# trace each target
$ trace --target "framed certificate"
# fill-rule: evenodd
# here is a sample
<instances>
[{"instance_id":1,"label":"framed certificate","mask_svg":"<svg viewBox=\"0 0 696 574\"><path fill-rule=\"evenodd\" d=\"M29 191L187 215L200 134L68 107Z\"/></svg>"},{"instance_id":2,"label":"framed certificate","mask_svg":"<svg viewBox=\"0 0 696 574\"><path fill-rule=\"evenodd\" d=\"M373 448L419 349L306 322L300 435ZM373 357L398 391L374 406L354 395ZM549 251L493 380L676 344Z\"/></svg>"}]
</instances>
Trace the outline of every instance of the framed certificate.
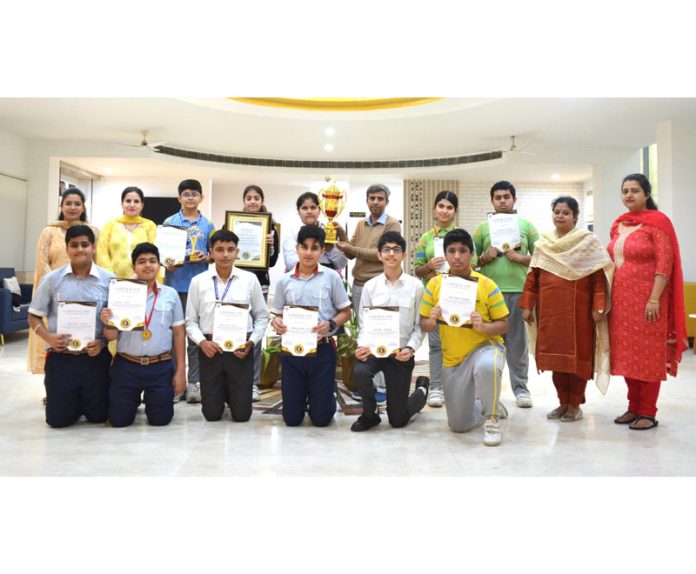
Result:
<instances>
[{"instance_id":1,"label":"framed certificate","mask_svg":"<svg viewBox=\"0 0 696 574\"><path fill-rule=\"evenodd\" d=\"M226 211L225 220L225 228L235 233L239 239L239 252L235 263L239 268L267 269L269 265L270 250L265 238L271 231L271 213L265 212L250 213L252 212Z\"/></svg>"},{"instance_id":2,"label":"framed certificate","mask_svg":"<svg viewBox=\"0 0 696 574\"><path fill-rule=\"evenodd\" d=\"M285 305L283 311L283 322L287 327L287 331L282 335L281 346L281 351L292 354L294 356L304 356L316 354L317 346L317 333L311 330L317 326L319 318L318 307L291 305Z\"/></svg>"},{"instance_id":3,"label":"framed certificate","mask_svg":"<svg viewBox=\"0 0 696 574\"><path fill-rule=\"evenodd\" d=\"M449 326L458 327L472 327L471 320L471 314L475 309L476 300L478 288L478 281L475 279L467 279L453 275L443 275L439 298L439 305L442 310L442 316L440 322Z\"/></svg>"},{"instance_id":4,"label":"framed certificate","mask_svg":"<svg viewBox=\"0 0 696 574\"><path fill-rule=\"evenodd\" d=\"M82 351L88 343L92 342L95 338L96 322L96 311L97 307L96 302L59 301L57 308L57 319L56 332L59 334L69 334L71 339L67 347L67 351L77 352Z\"/></svg>"},{"instance_id":5,"label":"framed certificate","mask_svg":"<svg viewBox=\"0 0 696 574\"><path fill-rule=\"evenodd\" d=\"M400 349L400 315L398 306L384 306L380 307L375 306L363 308L364 313L363 334L372 355L378 358L384 358L397 353Z\"/></svg>"},{"instance_id":6,"label":"framed certificate","mask_svg":"<svg viewBox=\"0 0 696 574\"><path fill-rule=\"evenodd\" d=\"M116 328L121 331L130 331L143 328L145 324L147 285L144 281L113 278L109 283L108 307L113 313L108 325Z\"/></svg>"},{"instance_id":7,"label":"framed certificate","mask_svg":"<svg viewBox=\"0 0 696 574\"><path fill-rule=\"evenodd\" d=\"M162 264L166 265L170 259L175 265L183 265L185 260L188 232L185 228L176 226L165 225L161 225L157 227L156 243L159 251Z\"/></svg>"},{"instance_id":8,"label":"framed certificate","mask_svg":"<svg viewBox=\"0 0 696 574\"><path fill-rule=\"evenodd\" d=\"M247 329L249 310L249 306L245 304L225 303L216 303L214 313L214 323L212 337L212 341L218 344L224 352L233 352L245 346L247 339Z\"/></svg>"},{"instance_id":9,"label":"framed certificate","mask_svg":"<svg viewBox=\"0 0 696 574\"><path fill-rule=\"evenodd\" d=\"M519 219L517 213L495 213L488 215L489 231L491 245L504 252L519 247L521 242L519 227Z\"/></svg>"}]
</instances>

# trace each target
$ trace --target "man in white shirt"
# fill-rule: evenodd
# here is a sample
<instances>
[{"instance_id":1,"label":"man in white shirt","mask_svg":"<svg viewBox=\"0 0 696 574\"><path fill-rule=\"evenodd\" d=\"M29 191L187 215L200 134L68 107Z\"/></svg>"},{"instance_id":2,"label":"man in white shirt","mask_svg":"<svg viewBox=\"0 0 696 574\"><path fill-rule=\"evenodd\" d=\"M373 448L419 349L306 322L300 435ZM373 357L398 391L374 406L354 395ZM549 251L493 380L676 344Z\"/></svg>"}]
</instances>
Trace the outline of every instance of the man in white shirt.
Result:
<instances>
[{"instance_id":1,"label":"man in white shirt","mask_svg":"<svg viewBox=\"0 0 696 574\"><path fill-rule=\"evenodd\" d=\"M415 390L409 397L411 377L415 364L414 357L423 337L420 326L419 311L423 289L422 281L404 273L401 266L406 250L406 242L399 232L389 231L381 236L378 243L378 256L384 267L384 272L368 281L362 291L358 317L359 325L358 345L355 355L358 360L353 370L352 379L362 397L363 413L351 427L352 432L367 431L381 422L376 401L373 376L381 371L385 376L387 399L387 416L392 427L403 427L425 406L430 380L426 377L418 377ZM373 355L367 341L364 328L366 307L379 307L394 306L399 308L399 332L400 348L396 354L385 358L378 358Z\"/></svg>"},{"instance_id":2,"label":"man in white shirt","mask_svg":"<svg viewBox=\"0 0 696 574\"><path fill-rule=\"evenodd\" d=\"M193 277L189 290L186 311L186 330L189 338L199 346L199 356L202 412L207 421L219 421L224 411L225 403L229 404L233 421L248 422L252 411L253 363L254 346L263 337L269 318L269 312L258 280L254 274L234 267L238 251L238 236L231 231L223 229L214 233L209 239L209 250L216 267ZM247 330L248 338L244 348L232 352L224 351L212 338L216 305L222 302L243 304L248 305L249 313Z\"/></svg>"}]
</instances>

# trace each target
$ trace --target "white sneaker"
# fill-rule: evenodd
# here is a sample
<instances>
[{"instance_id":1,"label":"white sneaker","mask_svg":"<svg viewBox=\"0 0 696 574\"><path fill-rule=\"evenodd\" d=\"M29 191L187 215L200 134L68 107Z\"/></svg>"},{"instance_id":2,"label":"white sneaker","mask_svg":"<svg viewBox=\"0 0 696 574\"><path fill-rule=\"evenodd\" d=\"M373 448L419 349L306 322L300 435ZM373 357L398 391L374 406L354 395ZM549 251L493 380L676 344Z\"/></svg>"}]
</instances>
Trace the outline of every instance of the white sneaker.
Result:
<instances>
[{"instance_id":1,"label":"white sneaker","mask_svg":"<svg viewBox=\"0 0 696 574\"><path fill-rule=\"evenodd\" d=\"M427 402L428 406L437 408L442 407L443 403L443 398L441 389L430 389L428 395Z\"/></svg>"},{"instance_id":2,"label":"white sneaker","mask_svg":"<svg viewBox=\"0 0 696 574\"><path fill-rule=\"evenodd\" d=\"M487 446L498 446L501 442L501 437L500 426L498 421L494 419L488 419L484 421L484 444Z\"/></svg>"},{"instance_id":3,"label":"white sneaker","mask_svg":"<svg viewBox=\"0 0 696 574\"><path fill-rule=\"evenodd\" d=\"M533 404L530 394L522 393L516 397L516 403L517 407L522 408L532 408Z\"/></svg>"},{"instance_id":4,"label":"white sneaker","mask_svg":"<svg viewBox=\"0 0 696 574\"><path fill-rule=\"evenodd\" d=\"M186 395L186 399L187 403L201 403L200 383L193 384L189 383L187 387Z\"/></svg>"},{"instance_id":5,"label":"white sneaker","mask_svg":"<svg viewBox=\"0 0 696 574\"><path fill-rule=\"evenodd\" d=\"M260 391L257 385L253 385L252 394L252 402L258 402L261 400L261 396Z\"/></svg>"},{"instance_id":6,"label":"white sneaker","mask_svg":"<svg viewBox=\"0 0 696 574\"><path fill-rule=\"evenodd\" d=\"M183 392L179 394L175 394L173 399L173 403L177 403L185 399L186 397L186 391Z\"/></svg>"}]
</instances>

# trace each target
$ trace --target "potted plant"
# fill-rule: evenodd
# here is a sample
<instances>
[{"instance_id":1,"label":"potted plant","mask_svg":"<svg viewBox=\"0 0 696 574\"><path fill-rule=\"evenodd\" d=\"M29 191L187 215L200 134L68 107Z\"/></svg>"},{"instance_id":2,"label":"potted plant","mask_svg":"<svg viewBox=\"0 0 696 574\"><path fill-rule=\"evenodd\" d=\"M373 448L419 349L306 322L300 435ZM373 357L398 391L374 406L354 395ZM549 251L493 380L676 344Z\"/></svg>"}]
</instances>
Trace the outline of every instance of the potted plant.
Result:
<instances>
[{"instance_id":1,"label":"potted plant","mask_svg":"<svg viewBox=\"0 0 696 574\"><path fill-rule=\"evenodd\" d=\"M337 368L336 378L341 381L351 391L355 390L352 383L352 372L355 362L355 351L357 347L357 336L358 332L357 317L353 309L351 313L351 319L343 325L344 329L337 337L337 344L336 351L340 368L340 374Z\"/></svg>"},{"instance_id":2,"label":"potted plant","mask_svg":"<svg viewBox=\"0 0 696 574\"><path fill-rule=\"evenodd\" d=\"M281 336L268 336L266 340L266 345L263 351L263 364L261 376L259 383L259 388L271 388L280 378L280 364Z\"/></svg>"}]
</instances>

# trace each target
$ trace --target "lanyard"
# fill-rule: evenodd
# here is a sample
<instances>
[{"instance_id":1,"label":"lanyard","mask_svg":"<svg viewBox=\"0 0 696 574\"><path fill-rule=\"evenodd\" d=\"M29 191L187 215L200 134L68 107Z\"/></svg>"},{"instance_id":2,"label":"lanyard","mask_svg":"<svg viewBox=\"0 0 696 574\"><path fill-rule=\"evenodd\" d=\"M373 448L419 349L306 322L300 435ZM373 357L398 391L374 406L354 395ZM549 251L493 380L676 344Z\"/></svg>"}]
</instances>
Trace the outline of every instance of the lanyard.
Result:
<instances>
[{"instance_id":1,"label":"lanyard","mask_svg":"<svg viewBox=\"0 0 696 574\"><path fill-rule=\"evenodd\" d=\"M151 310L148 316L146 311L146 314L144 319L145 323L145 330L149 332L149 325L152 319L154 312L159 290L155 283L154 290L154 298Z\"/></svg>"},{"instance_id":2,"label":"lanyard","mask_svg":"<svg viewBox=\"0 0 696 574\"><path fill-rule=\"evenodd\" d=\"M218 290L217 281L217 277L214 276L212 279L213 279L216 301L221 302L219 301L224 301L225 297L230 289L233 277L231 275L228 281L225 289L223 293L222 298L220 298Z\"/></svg>"}]
</instances>

